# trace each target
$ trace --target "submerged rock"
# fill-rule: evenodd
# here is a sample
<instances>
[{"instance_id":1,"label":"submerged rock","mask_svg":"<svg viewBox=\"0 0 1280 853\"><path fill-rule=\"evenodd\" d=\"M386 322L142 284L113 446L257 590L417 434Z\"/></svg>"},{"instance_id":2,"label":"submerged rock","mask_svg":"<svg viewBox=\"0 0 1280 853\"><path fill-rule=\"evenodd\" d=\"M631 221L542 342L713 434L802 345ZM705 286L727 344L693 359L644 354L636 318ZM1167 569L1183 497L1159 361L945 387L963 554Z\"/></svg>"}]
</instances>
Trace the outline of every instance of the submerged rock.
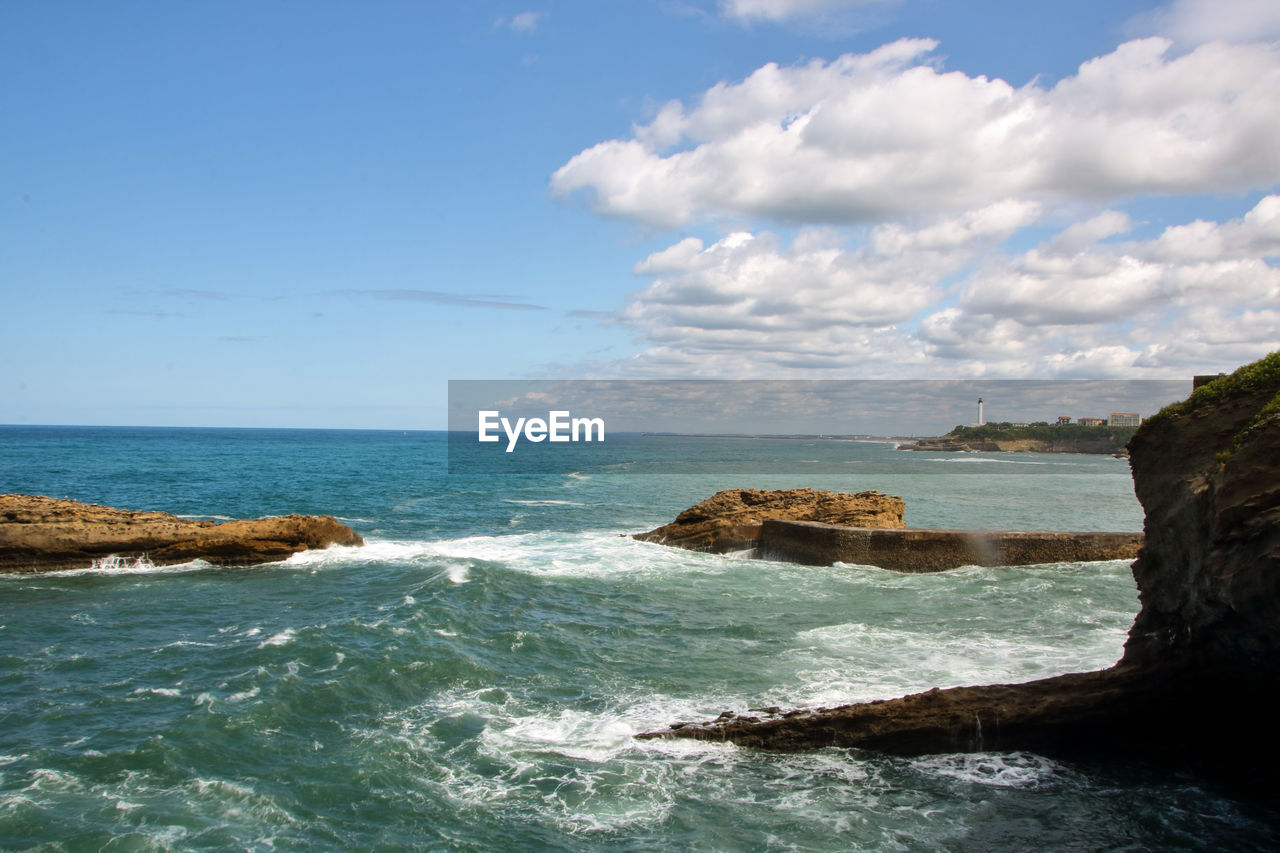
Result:
<instances>
[{"instance_id":1,"label":"submerged rock","mask_svg":"<svg viewBox=\"0 0 1280 853\"><path fill-rule=\"evenodd\" d=\"M780 490L730 489L722 491L680 513L673 522L646 533L636 534L634 538L694 550L722 553L756 548L763 522L767 519L782 519L819 522L866 528L903 528L904 505L901 498L870 491L855 493L839 493L803 488Z\"/></svg>"},{"instance_id":2,"label":"submerged rock","mask_svg":"<svg viewBox=\"0 0 1280 853\"><path fill-rule=\"evenodd\" d=\"M162 512L133 511L48 497L9 494L0 496L0 572L43 572L91 567L97 561L112 557L130 560L144 559L155 565L168 565L200 559L216 565L243 566L278 561L300 551L336 545L363 545L363 539L331 516L293 515L252 520L218 522L184 519Z\"/></svg>"},{"instance_id":3,"label":"submerged rock","mask_svg":"<svg viewBox=\"0 0 1280 853\"><path fill-rule=\"evenodd\" d=\"M1275 784L1280 738L1275 737L1274 697L1280 694L1280 352L1199 388L1187 401L1169 407L1142 425L1129 444L1136 491L1145 511L1145 542L1133 569L1142 604L1119 664L1105 671L1067 675L1025 683L934 690L892 700L773 716L756 722L735 717L639 735L644 738L686 737L782 750L830 746L861 747L906 754L983 750L1030 749L1061 756L1132 751L1193 761L1201 767L1251 767Z\"/></svg>"}]
</instances>

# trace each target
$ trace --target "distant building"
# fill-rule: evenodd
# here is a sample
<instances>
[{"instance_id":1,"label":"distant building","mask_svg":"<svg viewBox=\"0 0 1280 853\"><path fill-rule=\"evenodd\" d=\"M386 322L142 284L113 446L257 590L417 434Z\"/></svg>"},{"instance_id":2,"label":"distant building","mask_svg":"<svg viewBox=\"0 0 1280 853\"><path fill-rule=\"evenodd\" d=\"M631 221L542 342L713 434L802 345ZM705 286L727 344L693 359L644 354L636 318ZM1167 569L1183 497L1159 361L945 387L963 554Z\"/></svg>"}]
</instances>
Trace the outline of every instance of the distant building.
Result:
<instances>
[{"instance_id":1,"label":"distant building","mask_svg":"<svg viewBox=\"0 0 1280 853\"><path fill-rule=\"evenodd\" d=\"M1057 426L1061 426L1068 425L1072 422L1072 418L1069 416L1063 415L1065 416L1059 416L1056 423Z\"/></svg>"},{"instance_id":2,"label":"distant building","mask_svg":"<svg viewBox=\"0 0 1280 853\"><path fill-rule=\"evenodd\" d=\"M1019 428L1025 428L1029 426L1029 424L1025 422L1015 422L1012 427Z\"/></svg>"},{"instance_id":3,"label":"distant building","mask_svg":"<svg viewBox=\"0 0 1280 853\"><path fill-rule=\"evenodd\" d=\"M1136 427L1141 425L1142 419L1140 415L1136 413L1111 413L1108 419L1108 425L1114 427Z\"/></svg>"},{"instance_id":4,"label":"distant building","mask_svg":"<svg viewBox=\"0 0 1280 853\"><path fill-rule=\"evenodd\" d=\"M1103 418L1091 417L1082 417L1077 419L1077 423L1082 426L1091 427L1099 427L1107 425L1107 421Z\"/></svg>"}]
</instances>

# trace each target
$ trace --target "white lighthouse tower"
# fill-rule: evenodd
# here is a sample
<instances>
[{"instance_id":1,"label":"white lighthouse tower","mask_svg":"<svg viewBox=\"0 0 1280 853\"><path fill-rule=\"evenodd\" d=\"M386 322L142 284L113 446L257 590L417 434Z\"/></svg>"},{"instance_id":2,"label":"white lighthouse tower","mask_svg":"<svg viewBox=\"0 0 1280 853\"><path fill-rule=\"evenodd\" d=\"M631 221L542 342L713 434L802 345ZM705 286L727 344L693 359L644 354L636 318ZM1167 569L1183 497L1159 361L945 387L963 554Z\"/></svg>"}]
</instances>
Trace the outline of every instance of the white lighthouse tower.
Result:
<instances>
[{"instance_id":1,"label":"white lighthouse tower","mask_svg":"<svg viewBox=\"0 0 1280 853\"><path fill-rule=\"evenodd\" d=\"M983 403L981 396L978 400L978 413L976 426L984 426Z\"/></svg>"}]
</instances>

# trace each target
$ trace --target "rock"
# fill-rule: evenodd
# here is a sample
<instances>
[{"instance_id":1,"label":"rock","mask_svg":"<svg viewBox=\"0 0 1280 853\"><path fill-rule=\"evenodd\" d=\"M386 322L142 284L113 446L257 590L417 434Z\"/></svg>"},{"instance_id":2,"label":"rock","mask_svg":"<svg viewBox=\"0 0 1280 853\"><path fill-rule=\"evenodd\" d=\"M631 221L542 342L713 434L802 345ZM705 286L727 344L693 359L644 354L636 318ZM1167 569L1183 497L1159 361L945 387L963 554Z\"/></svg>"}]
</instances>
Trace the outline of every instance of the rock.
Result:
<instances>
[{"instance_id":1,"label":"rock","mask_svg":"<svg viewBox=\"0 0 1280 853\"><path fill-rule=\"evenodd\" d=\"M870 491L855 493L835 493L804 488L781 490L730 489L722 491L679 514L674 522L644 533L634 535L636 539L694 550L721 553L755 548L764 519L785 519L815 521L858 527L903 528L904 505L901 498Z\"/></svg>"},{"instance_id":2,"label":"rock","mask_svg":"<svg viewBox=\"0 0 1280 853\"><path fill-rule=\"evenodd\" d=\"M1145 542L1133 569L1142 604L1119 664L1105 671L1072 674L1021 684L954 688L751 723L739 719L686 725L681 729L646 733L640 737L687 737L783 750L836 746L869 748L904 754L984 750L1030 749L1063 757L1136 751L1145 756L1191 762L1200 768L1237 773L1243 766L1258 774L1257 781L1276 785L1280 740L1275 736L1274 699L1280 689L1280 352L1197 389L1187 401L1169 407L1143 424L1129 445L1137 495L1145 510Z\"/></svg>"},{"instance_id":3,"label":"rock","mask_svg":"<svg viewBox=\"0 0 1280 853\"><path fill-rule=\"evenodd\" d=\"M327 547L332 544L363 545L360 535L331 517L298 515L218 523L183 519L166 513L133 511L46 497L9 494L0 496L0 572L41 572L92 567L94 561L113 556L129 560L144 558L156 566L201 559L216 565L241 566L278 561L302 550Z\"/></svg>"},{"instance_id":4,"label":"rock","mask_svg":"<svg viewBox=\"0 0 1280 853\"><path fill-rule=\"evenodd\" d=\"M1116 454L1123 439L1114 439L1106 434L1093 439L1069 438L1055 440L1006 438L1002 439L967 440L946 436L920 439L912 443L901 444L898 449L913 451L970 452L1019 452L1097 454Z\"/></svg>"},{"instance_id":5,"label":"rock","mask_svg":"<svg viewBox=\"0 0 1280 853\"><path fill-rule=\"evenodd\" d=\"M1138 555L1143 538L1139 532L1008 531L856 528L815 522L768 519L762 525L756 551L762 558L813 565L830 565L836 562L880 567L896 571L917 573L943 571L967 565L990 566L1021 566L1053 563L1132 559Z\"/></svg>"}]
</instances>

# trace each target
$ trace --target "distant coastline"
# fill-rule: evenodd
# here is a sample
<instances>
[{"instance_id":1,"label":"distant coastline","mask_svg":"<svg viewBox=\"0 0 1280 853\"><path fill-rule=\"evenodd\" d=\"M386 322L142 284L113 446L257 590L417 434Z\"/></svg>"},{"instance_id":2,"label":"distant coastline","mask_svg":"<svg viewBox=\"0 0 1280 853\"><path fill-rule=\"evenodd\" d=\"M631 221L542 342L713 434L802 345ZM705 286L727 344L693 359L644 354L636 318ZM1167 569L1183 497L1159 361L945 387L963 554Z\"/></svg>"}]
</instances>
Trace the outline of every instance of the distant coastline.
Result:
<instances>
[{"instance_id":1,"label":"distant coastline","mask_svg":"<svg viewBox=\"0 0 1280 853\"><path fill-rule=\"evenodd\" d=\"M958 426L944 436L919 439L901 446L903 450L966 452L1031 452L1127 455L1127 445L1137 428L1125 427L1037 424L1023 427L1001 423L972 427Z\"/></svg>"},{"instance_id":2,"label":"distant coastline","mask_svg":"<svg viewBox=\"0 0 1280 853\"><path fill-rule=\"evenodd\" d=\"M755 434L709 433L657 432L644 432L640 434L649 437L695 438L760 439L811 440L872 442L885 443L914 442L922 439L917 436L886 436L855 434L841 435L819 434Z\"/></svg>"}]
</instances>

